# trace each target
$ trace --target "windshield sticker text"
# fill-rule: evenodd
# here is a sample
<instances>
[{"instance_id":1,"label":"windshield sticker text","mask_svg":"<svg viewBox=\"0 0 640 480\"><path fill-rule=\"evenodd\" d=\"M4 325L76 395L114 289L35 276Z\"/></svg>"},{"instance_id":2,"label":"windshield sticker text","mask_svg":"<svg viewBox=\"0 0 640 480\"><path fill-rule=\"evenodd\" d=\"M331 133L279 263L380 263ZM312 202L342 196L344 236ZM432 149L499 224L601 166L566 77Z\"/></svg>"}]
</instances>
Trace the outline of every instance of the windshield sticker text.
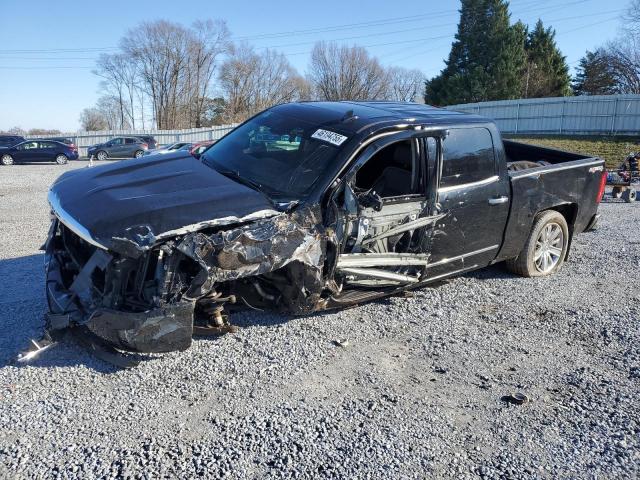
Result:
<instances>
[{"instance_id":1,"label":"windshield sticker text","mask_svg":"<svg viewBox=\"0 0 640 480\"><path fill-rule=\"evenodd\" d=\"M347 137L334 132L329 131L321 129L319 129L314 133L312 134L312 138L325 141L337 146L340 146L347 138Z\"/></svg>"}]
</instances>

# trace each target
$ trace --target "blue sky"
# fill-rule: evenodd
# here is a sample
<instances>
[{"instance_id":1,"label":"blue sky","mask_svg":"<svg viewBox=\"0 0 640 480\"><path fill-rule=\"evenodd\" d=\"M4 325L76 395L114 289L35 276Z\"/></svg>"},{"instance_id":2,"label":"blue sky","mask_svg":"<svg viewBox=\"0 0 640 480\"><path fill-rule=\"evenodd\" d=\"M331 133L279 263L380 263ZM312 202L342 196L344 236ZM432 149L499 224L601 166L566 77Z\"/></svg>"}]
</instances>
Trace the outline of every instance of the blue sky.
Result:
<instances>
[{"instance_id":1,"label":"blue sky","mask_svg":"<svg viewBox=\"0 0 640 480\"><path fill-rule=\"evenodd\" d=\"M459 0L419 1L371 0L367 2L324 0L320 2L300 2L273 0L265 2L197 0L193 1L131 1L113 0L106 2L79 0L0 0L0 110L0 130L16 126L24 128L57 128L67 132L77 130L80 110L93 104L100 95L98 78L90 72L100 52L112 52L125 31L143 21L165 19L187 24L202 18L218 18L226 20L234 39L245 39L258 48L272 47L286 54L292 64L303 73L306 68L312 43L318 40L339 40L344 43L363 45L384 64L421 69L428 77L437 74L442 67L457 26ZM618 18L630 0L511 0L512 21L520 19L532 26L538 18L556 29L559 46L573 69L586 49L592 49L615 37L620 24Z\"/></svg>"}]
</instances>

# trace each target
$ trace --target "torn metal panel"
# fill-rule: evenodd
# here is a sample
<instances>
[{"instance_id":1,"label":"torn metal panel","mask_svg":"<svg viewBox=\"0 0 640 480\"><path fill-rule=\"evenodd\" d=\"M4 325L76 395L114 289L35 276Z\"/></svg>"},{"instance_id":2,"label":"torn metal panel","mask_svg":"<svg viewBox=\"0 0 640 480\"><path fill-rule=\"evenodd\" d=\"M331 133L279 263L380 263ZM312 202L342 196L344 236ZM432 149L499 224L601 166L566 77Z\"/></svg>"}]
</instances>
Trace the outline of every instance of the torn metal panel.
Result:
<instances>
[{"instance_id":1,"label":"torn metal panel","mask_svg":"<svg viewBox=\"0 0 640 480\"><path fill-rule=\"evenodd\" d=\"M212 290L215 284L232 281L273 272L295 262L312 272L314 293L318 296L323 285L321 269L323 263L326 238L321 232L317 215L314 211L306 210L293 215L285 214L255 222L249 225L211 234L200 232L188 235L176 246L177 250L195 261L200 267L184 296L191 298L197 298ZM297 286L298 290L309 290L308 271L301 275L306 279L305 284ZM292 271L300 268L291 266Z\"/></svg>"},{"instance_id":2,"label":"torn metal panel","mask_svg":"<svg viewBox=\"0 0 640 480\"><path fill-rule=\"evenodd\" d=\"M441 214L413 219L411 219L405 223L397 225L368 238L362 240L362 245L368 245L383 239L406 232L412 231L435 223L437 221L445 216L445 214Z\"/></svg>"},{"instance_id":3,"label":"torn metal panel","mask_svg":"<svg viewBox=\"0 0 640 480\"><path fill-rule=\"evenodd\" d=\"M85 326L92 332L100 338L117 347L128 351L156 353L187 349L191 344L193 329L194 302L185 301L142 312L125 312L107 309L96 309Z\"/></svg>"}]
</instances>

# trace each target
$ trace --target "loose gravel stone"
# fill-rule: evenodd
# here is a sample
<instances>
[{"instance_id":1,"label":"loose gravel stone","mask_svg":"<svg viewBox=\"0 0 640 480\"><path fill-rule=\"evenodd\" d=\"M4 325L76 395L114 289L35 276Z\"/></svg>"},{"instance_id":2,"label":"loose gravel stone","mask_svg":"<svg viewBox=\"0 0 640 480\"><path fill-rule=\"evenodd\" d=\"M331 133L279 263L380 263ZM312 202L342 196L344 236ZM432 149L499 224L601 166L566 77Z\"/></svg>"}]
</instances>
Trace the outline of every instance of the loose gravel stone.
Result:
<instances>
[{"instance_id":1,"label":"loose gravel stone","mask_svg":"<svg viewBox=\"0 0 640 480\"><path fill-rule=\"evenodd\" d=\"M251 311L232 317L240 332L217 339L197 339L188 351L163 355L124 372L98 360L71 340L64 340L25 367L10 364L15 355L41 333L45 308L41 246L50 224L46 196L48 186L63 171L86 166L86 161L65 165L21 165L0 168L0 280L0 329L0 478L306 478L636 478L640 472L640 338L638 273L640 265L640 205L604 199L599 230L575 237L569 260L558 274L547 278L527 279L513 276L497 265L417 291L414 295L387 299L342 311L299 317ZM516 406L500 399L519 391L531 400ZM335 340L348 339L348 348L336 348Z\"/></svg>"}]
</instances>

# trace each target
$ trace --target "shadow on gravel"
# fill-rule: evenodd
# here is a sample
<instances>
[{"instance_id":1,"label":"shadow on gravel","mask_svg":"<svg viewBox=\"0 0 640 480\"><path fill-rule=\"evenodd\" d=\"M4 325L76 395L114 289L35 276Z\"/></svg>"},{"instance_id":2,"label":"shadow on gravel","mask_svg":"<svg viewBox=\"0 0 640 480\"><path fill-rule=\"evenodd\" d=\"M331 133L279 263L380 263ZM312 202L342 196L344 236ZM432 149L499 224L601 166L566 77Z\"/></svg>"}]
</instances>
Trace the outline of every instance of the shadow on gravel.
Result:
<instances>
[{"instance_id":1,"label":"shadow on gravel","mask_svg":"<svg viewBox=\"0 0 640 480\"><path fill-rule=\"evenodd\" d=\"M0 260L0 277L3 283L0 292L0 368L8 366L21 366L25 364L14 363L18 353L28 348L32 339L40 339L43 333L44 317L47 308L44 290L44 280L43 253L16 258ZM95 358L71 339L64 338L54 346L29 363L33 367L68 367L82 365L103 373L118 371L114 367Z\"/></svg>"},{"instance_id":2,"label":"shadow on gravel","mask_svg":"<svg viewBox=\"0 0 640 480\"><path fill-rule=\"evenodd\" d=\"M502 263L498 263L481 269L470 272L464 275L464 277L478 279L478 280L489 279L500 279L513 278L517 276L507 271L505 267Z\"/></svg>"}]
</instances>

